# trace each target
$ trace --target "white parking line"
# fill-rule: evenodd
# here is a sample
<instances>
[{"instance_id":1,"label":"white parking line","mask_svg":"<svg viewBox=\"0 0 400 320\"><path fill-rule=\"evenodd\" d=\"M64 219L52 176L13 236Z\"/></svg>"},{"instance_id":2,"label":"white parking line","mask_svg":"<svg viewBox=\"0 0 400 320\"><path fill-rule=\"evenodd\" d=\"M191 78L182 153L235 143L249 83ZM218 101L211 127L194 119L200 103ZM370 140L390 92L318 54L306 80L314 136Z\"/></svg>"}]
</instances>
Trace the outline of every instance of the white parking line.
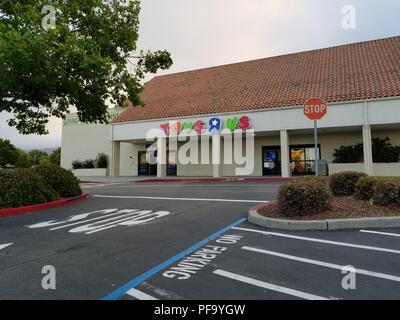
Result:
<instances>
[{"instance_id":1,"label":"white parking line","mask_svg":"<svg viewBox=\"0 0 400 320\"><path fill-rule=\"evenodd\" d=\"M320 266L339 270L343 270L346 266L315 260L300 257L281 253L266 250L245 246L241 249L245 250L279 257L300 262L312 264ZM355 268L354 267L354 271L359 274L367 275L368 276L380 278L393 281L400 282L400 277L382 273Z\"/></svg>"},{"instance_id":2,"label":"white parking line","mask_svg":"<svg viewBox=\"0 0 400 320\"><path fill-rule=\"evenodd\" d=\"M110 183L106 184L100 183L87 183L86 185L86 183L82 185L81 188L93 188L102 187L111 186L115 186L123 184L124 183Z\"/></svg>"},{"instance_id":3,"label":"white parking line","mask_svg":"<svg viewBox=\"0 0 400 320\"><path fill-rule=\"evenodd\" d=\"M13 245L13 243L8 243L6 244L0 244L0 250L1 250L9 246Z\"/></svg>"},{"instance_id":4,"label":"white parking line","mask_svg":"<svg viewBox=\"0 0 400 320\"><path fill-rule=\"evenodd\" d=\"M212 272L218 275L252 285L273 291L274 291L301 298L309 300L330 300L327 298L323 297L296 290L280 286L265 282L244 276L226 271L218 269Z\"/></svg>"},{"instance_id":5,"label":"white parking line","mask_svg":"<svg viewBox=\"0 0 400 320\"><path fill-rule=\"evenodd\" d=\"M158 299L145 293L133 288L126 292L129 295L140 300L158 300Z\"/></svg>"},{"instance_id":6,"label":"white parking line","mask_svg":"<svg viewBox=\"0 0 400 320\"><path fill-rule=\"evenodd\" d=\"M390 236L396 237L400 237L400 234L392 233L381 232L369 230L360 230L360 232L367 233L376 234Z\"/></svg>"},{"instance_id":7,"label":"white parking line","mask_svg":"<svg viewBox=\"0 0 400 320\"><path fill-rule=\"evenodd\" d=\"M391 253L400 254L400 250L395 250L386 248L369 246L340 242L327 240L314 238L304 237L280 233L270 232L260 230L244 228L236 227L232 228L232 229L245 231L258 233L262 234L267 235L282 237L294 239L306 241L322 243L334 245L347 247L351 247L361 249L376 251Z\"/></svg>"},{"instance_id":8,"label":"white parking line","mask_svg":"<svg viewBox=\"0 0 400 320\"><path fill-rule=\"evenodd\" d=\"M93 197L102 198L107 198L128 199L142 199L163 200L185 201L198 201L219 202L233 202L254 203L266 203L270 201L260 200L250 200L228 199L224 199L202 198L182 198L162 197L140 196L127 196L107 195L93 195Z\"/></svg>"},{"instance_id":9,"label":"white parking line","mask_svg":"<svg viewBox=\"0 0 400 320\"><path fill-rule=\"evenodd\" d=\"M206 185L202 184L190 185L185 185L181 184L181 185L176 184L170 185L156 185L158 186L150 185L146 185L140 184L142 185L125 185L115 186L115 188L141 188L139 189L148 188L156 188L154 187L161 188L169 188L174 187L172 188L181 187L185 187L183 188L190 187L198 187L200 188L205 187L210 188L208 187L219 188L224 187L241 188L251 187L264 188L277 188L277 185L246 185L248 184L242 185L209 185L211 184Z\"/></svg>"}]
</instances>

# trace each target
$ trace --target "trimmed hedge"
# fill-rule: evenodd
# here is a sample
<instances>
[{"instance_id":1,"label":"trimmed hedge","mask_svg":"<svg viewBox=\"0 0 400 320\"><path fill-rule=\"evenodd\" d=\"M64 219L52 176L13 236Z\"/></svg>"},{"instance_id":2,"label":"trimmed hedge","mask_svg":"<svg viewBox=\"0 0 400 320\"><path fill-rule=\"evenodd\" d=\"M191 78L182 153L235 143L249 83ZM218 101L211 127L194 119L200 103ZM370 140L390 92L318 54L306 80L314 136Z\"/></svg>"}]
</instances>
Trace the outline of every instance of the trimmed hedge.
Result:
<instances>
[{"instance_id":1,"label":"trimmed hedge","mask_svg":"<svg viewBox=\"0 0 400 320\"><path fill-rule=\"evenodd\" d=\"M400 205L400 177L361 177L356 186L356 191L355 196L360 199L365 200L372 200L374 204L385 205Z\"/></svg>"},{"instance_id":2,"label":"trimmed hedge","mask_svg":"<svg viewBox=\"0 0 400 320\"><path fill-rule=\"evenodd\" d=\"M78 160L74 160L72 163L72 167L74 170L79 169L83 168L82 167L82 162Z\"/></svg>"},{"instance_id":3,"label":"trimmed hedge","mask_svg":"<svg viewBox=\"0 0 400 320\"><path fill-rule=\"evenodd\" d=\"M309 177L300 177L284 184L280 187L278 201L279 210L284 214L288 216L301 215L306 215L323 211L329 209L332 196L326 183L323 177L307 176Z\"/></svg>"},{"instance_id":4,"label":"trimmed hedge","mask_svg":"<svg viewBox=\"0 0 400 320\"><path fill-rule=\"evenodd\" d=\"M381 205L400 205L400 178L396 177L390 177L386 178L382 178L378 180L373 189L373 199L374 203Z\"/></svg>"},{"instance_id":5,"label":"trimmed hedge","mask_svg":"<svg viewBox=\"0 0 400 320\"><path fill-rule=\"evenodd\" d=\"M330 181L329 186L334 196L349 196L355 194L355 187L358 181L362 177L368 176L364 173L358 172L347 171L345 172L336 173L330 176Z\"/></svg>"},{"instance_id":6,"label":"trimmed hedge","mask_svg":"<svg viewBox=\"0 0 400 320\"><path fill-rule=\"evenodd\" d=\"M99 153L95 161L97 169L98 168L107 168L108 166L108 157L107 155L103 153Z\"/></svg>"},{"instance_id":7,"label":"trimmed hedge","mask_svg":"<svg viewBox=\"0 0 400 320\"><path fill-rule=\"evenodd\" d=\"M43 203L56 200L58 196L55 190L48 184L42 178L39 174L30 169L20 169L13 172L0 172L0 208L4 208L17 207Z\"/></svg>"},{"instance_id":8,"label":"trimmed hedge","mask_svg":"<svg viewBox=\"0 0 400 320\"><path fill-rule=\"evenodd\" d=\"M356 184L355 189L355 197L362 200L369 200L373 199L374 193L374 188L378 181L379 181L383 178L380 177L368 176L364 177L361 177Z\"/></svg>"},{"instance_id":9,"label":"trimmed hedge","mask_svg":"<svg viewBox=\"0 0 400 320\"><path fill-rule=\"evenodd\" d=\"M85 169L91 169L95 168L95 160L91 159L87 159L82 162L82 168Z\"/></svg>"},{"instance_id":10,"label":"trimmed hedge","mask_svg":"<svg viewBox=\"0 0 400 320\"><path fill-rule=\"evenodd\" d=\"M48 164L38 166L33 169L36 172L57 192L60 197L67 198L76 196L81 195L82 191L79 184L79 180L74 176L72 172L64 169L55 165Z\"/></svg>"}]
</instances>

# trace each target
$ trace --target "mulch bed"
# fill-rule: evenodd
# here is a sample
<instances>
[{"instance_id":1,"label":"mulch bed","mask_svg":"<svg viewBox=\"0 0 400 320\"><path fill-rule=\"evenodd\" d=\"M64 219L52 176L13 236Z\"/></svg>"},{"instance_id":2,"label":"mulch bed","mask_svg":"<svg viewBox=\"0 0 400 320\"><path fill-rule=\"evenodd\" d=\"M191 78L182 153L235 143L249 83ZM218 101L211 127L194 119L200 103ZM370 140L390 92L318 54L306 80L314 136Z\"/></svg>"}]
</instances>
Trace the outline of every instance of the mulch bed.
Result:
<instances>
[{"instance_id":1,"label":"mulch bed","mask_svg":"<svg viewBox=\"0 0 400 320\"><path fill-rule=\"evenodd\" d=\"M266 217L279 219L302 220L318 220L331 219L354 218L381 217L400 216L400 206L386 206L372 205L367 201L355 199L354 197L333 197L331 204L331 208L327 211L318 213L314 213L306 216L286 216L280 212L277 204L275 201L273 204L267 205L258 210L258 213Z\"/></svg>"}]
</instances>

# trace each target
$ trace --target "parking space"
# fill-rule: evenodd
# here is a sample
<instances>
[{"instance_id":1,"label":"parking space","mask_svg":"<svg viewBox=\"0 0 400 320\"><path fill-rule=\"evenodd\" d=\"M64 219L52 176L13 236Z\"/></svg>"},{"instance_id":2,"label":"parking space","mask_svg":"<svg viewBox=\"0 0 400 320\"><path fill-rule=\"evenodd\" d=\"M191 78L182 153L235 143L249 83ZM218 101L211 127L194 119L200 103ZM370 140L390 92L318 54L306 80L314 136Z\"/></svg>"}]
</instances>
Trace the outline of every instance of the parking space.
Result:
<instances>
[{"instance_id":1,"label":"parking space","mask_svg":"<svg viewBox=\"0 0 400 320\"><path fill-rule=\"evenodd\" d=\"M400 230L368 232L357 230L329 232L275 232L255 227L245 221L203 247L188 255L126 292L122 299L207 299L312 299L400 299L400 242L386 239L388 233L393 237L400 234Z\"/></svg>"},{"instance_id":2,"label":"parking space","mask_svg":"<svg viewBox=\"0 0 400 320\"><path fill-rule=\"evenodd\" d=\"M84 190L91 195L89 199L66 206L20 216L0 218L0 299L7 299L245 299L400 299L400 230L357 230L326 232L285 232L260 228L248 223L245 218L249 207L275 198L279 183L267 182L225 182L151 183L109 183L84 184ZM53 265L57 272L57 290L44 290L41 285L43 277L42 268L46 265ZM352 271L355 271L355 289L344 289L343 283L349 281L352 286Z\"/></svg>"}]
</instances>

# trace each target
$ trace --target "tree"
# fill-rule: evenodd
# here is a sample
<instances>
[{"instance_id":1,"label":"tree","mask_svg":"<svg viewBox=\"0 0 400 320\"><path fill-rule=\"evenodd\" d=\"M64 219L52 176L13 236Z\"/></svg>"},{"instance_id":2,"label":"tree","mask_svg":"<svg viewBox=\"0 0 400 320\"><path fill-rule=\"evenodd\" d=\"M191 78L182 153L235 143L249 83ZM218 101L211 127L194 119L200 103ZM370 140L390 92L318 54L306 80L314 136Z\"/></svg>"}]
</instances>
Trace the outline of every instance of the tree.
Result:
<instances>
[{"instance_id":1,"label":"tree","mask_svg":"<svg viewBox=\"0 0 400 320\"><path fill-rule=\"evenodd\" d=\"M14 145L8 140L6 140L0 139L0 168L4 168L7 165L15 165L18 159L19 155L18 151Z\"/></svg>"},{"instance_id":2,"label":"tree","mask_svg":"<svg viewBox=\"0 0 400 320\"><path fill-rule=\"evenodd\" d=\"M108 123L110 119L107 110L107 103L115 104L124 107L129 99L135 105L143 105L140 95L146 73L155 73L160 69L168 69L172 64L171 55L166 51L145 52L137 50L140 4L139 0L2 0L0 4L0 112L6 111L15 115L7 123L24 134L47 134L46 125L50 116L64 117L70 107L76 107L80 122Z\"/></svg>"},{"instance_id":3,"label":"tree","mask_svg":"<svg viewBox=\"0 0 400 320\"><path fill-rule=\"evenodd\" d=\"M48 158L48 154L45 152L40 150L34 149L35 150L31 150L28 154L28 161L33 165L39 165L42 158Z\"/></svg>"},{"instance_id":4,"label":"tree","mask_svg":"<svg viewBox=\"0 0 400 320\"><path fill-rule=\"evenodd\" d=\"M52 152L49 157L49 161L53 164L59 166L60 166L61 158L61 148L58 148Z\"/></svg>"},{"instance_id":5,"label":"tree","mask_svg":"<svg viewBox=\"0 0 400 320\"><path fill-rule=\"evenodd\" d=\"M18 159L16 163L16 167L21 168L28 168L32 166L32 163L29 161L28 156L28 155L24 150L20 149L16 149L18 150Z\"/></svg>"}]
</instances>

